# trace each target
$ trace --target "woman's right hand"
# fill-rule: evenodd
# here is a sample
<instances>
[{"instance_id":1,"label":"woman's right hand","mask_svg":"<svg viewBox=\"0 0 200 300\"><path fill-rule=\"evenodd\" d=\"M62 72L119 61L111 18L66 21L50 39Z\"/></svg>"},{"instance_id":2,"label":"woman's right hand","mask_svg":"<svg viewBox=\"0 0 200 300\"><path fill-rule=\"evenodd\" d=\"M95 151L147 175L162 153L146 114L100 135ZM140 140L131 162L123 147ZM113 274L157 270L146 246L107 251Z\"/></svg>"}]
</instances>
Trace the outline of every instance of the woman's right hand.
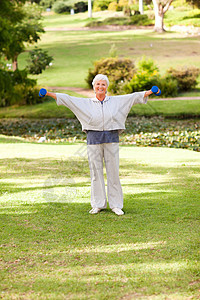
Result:
<instances>
[{"instance_id":1,"label":"woman's right hand","mask_svg":"<svg viewBox=\"0 0 200 300\"><path fill-rule=\"evenodd\" d=\"M56 100L57 98L56 94L55 93L47 92L48 91L44 88L40 89L39 93L39 97L44 98L42 97L49 96Z\"/></svg>"},{"instance_id":2,"label":"woman's right hand","mask_svg":"<svg viewBox=\"0 0 200 300\"><path fill-rule=\"evenodd\" d=\"M46 96L47 92L48 91L44 88L40 89L39 93L39 97L43 98L44 97Z\"/></svg>"}]
</instances>

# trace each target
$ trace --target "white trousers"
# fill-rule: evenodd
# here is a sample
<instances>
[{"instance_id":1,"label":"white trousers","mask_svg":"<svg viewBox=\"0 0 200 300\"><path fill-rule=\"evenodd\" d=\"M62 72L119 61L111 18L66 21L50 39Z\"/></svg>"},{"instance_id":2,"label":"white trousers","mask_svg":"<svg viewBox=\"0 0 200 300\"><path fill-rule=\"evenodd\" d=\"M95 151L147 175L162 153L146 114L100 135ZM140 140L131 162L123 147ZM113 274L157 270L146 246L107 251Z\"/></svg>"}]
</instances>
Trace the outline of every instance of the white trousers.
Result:
<instances>
[{"instance_id":1,"label":"white trousers","mask_svg":"<svg viewBox=\"0 0 200 300\"><path fill-rule=\"evenodd\" d=\"M92 208L99 208L103 209L107 207L106 193L105 189L105 185L103 171L103 158L105 163L107 178L107 194L109 205L111 209L116 207L122 209L123 207L123 195L120 181L119 176L119 143L105 143L103 144L87 145L87 150L90 170L91 180L91 204Z\"/></svg>"}]
</instances>

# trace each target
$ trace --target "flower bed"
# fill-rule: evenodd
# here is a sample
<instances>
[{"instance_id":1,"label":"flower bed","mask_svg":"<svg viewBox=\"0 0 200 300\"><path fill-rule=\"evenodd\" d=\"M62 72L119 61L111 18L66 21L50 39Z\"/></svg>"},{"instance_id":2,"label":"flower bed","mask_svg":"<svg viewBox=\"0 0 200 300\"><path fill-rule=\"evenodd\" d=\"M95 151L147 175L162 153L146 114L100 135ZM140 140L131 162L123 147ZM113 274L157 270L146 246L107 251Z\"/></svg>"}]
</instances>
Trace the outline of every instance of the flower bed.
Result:
<instances>
[{"instance_id":1,"label":"flower bed","mask_svg":"<svg viewBox=\"0 0 200 300\"><path fill-rule=\"evenodd\" d=\"M126 124L126 130L120 136L120 144L127 144L139 146L146 146L182 148L188 149L200 152L200 119L176 120L166 119L162 117L153 117L149 118L145 117L128 117ZM45 142L73 142L77 141L81 142L86 140L86 134L81 131L81 125L77 119L45 119L41 120L19 119L1 119L0 124L0 134L11 136L19 136L30 141L39 141L40 137L45 137Z\"/></svg>"}]
</instances>

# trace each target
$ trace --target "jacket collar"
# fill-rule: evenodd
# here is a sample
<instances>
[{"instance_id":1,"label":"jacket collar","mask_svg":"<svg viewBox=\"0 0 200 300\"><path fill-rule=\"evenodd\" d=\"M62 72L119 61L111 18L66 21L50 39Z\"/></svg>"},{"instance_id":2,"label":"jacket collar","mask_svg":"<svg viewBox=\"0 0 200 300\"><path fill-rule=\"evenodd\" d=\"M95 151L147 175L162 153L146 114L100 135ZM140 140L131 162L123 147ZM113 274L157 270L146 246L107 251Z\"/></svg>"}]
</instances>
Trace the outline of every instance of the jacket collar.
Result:
<instances>
[{"instance_id":1,"label":"jacket collar","mask_svg":"<svg viewBox=\"0 0 200 300\"><path fill-rule=\"evenodd\" d=\"M102 102L99 100L95 97L96 98L92 98L92 101L95 102ZM109 100L109 96L106 96L104 100L103 101L103 102L107 102Z\"/></svg>"}]
</instances>

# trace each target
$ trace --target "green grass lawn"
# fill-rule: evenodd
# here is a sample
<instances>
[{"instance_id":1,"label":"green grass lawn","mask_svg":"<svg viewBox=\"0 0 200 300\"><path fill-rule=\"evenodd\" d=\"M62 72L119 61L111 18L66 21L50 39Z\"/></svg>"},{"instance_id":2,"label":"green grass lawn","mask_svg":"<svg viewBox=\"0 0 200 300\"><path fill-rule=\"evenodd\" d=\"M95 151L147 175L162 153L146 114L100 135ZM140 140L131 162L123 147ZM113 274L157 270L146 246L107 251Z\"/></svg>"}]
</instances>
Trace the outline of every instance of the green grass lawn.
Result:
<instances>
[{"instance_id":1,"label":"green grass lawn","mask_svg":"<svg viewBox=\"0 0 200 300\"><path fill-rule=\"evenodd\" d=\"M103 57L108 57L112 44L116 45L118 57L129 57L136 62L144 55L153 58L159 67L162 75L169 67L188 66L195 66L200 67L200 63L198 59L199 37L186 37L177 33L166 33L162 35L155 33L151 30L127 30L118 32L102 31L49 31L42 35L41 40L37 46L46 50L54 57L53 66L49 68L41 74L33 77L38 79L38 85L45 86L55 86L87 87L85 80L87 76L89 68L93 67L93 62ZM19 56L19 68L25 68L28 53L26 52Z\"/></svg>"},{"instance_id":2,"label":"green grass lawn","mask_svg":"<svg viewBox=\"0 0 200 300\"><path fill-rule=\"evenodd\" d=\"M175 117L200 117L200 100L165 100L153 100L149 101L146 105L140 105L140 104L133 106L128 116L147 116L151 117L154 116ZM27 106L16 106L1 108L0 111L0 118L29 118L33 119L54 118L74 118L74 114L67 108L63 106L57 106L55 100L47 99L47 101L39 104ZM81 96L77 94L69 91L62 91L65 93L76 96Z\"/></svg>"},{"instance_id":3,"label":"green grass lawn","mask_svg":"<svg viewBox=\"0 0 200 300\"><path fill-rule=\"evenodd\" d=\"M43 13L43 24L46 29L56 28L60 29L61 28L69 28L74 29L72 28L84 27L90 20L91 22L91 18L88 18L88 12L80 13L72 15L66 14L57 14L53 12L47 13ZM123 12L103 11L105 12L93 12L93 16L92 20L102 20L108 17L118 16L122 16L123 18Z\"/></svg>"},{"instance_id":4,"label":"green grass lawn","mask_svg":"<svg viewBox=\"0 0 200 300\"><path fill-rule=\"evenodd\" d=\"M169 10L166 14L164 20L165 25L168 26L178 25L187 26L195 26L200 27L200 10L198 9L193 9L190 7L184 9L183 7L177 7L177 8L173 10Z\"/></svg>"},{"instance_id":5,"label":"green grass lawn","mask_svg":"<svg viewBox=\"0 0 200 300\"><path fill-rule=\"evenodd\" d=\"M112 17L124 17L123 11L118 12L112 11L108 11L92 12L92 19L88 19L88 12L80 13L74 15L62 14L55 14L54 12L48 13L43 13L44 17L43 24L46 29L55 28L71 28L71 29L79 27L84 27L88 22L92 20L97 21L102 21L107 18ZM182 1L173 1L171 7L164 16L164 24L168 27L175 25L192 26L200 26L200 18L199 20L200 9L194 9L192 6L188 5ZM147 10L147 8L144 9L144 13L148 15L153 13L153 5L151 10Z\"/></svg>"},{"instance_id":6,"label":"green grass lawn","mask_svg":"<svg viewBox=\"0 0 200 300\"><path fill-rule=\"evenodd\" d=\"M150 57L154 59L158 66L162 75L171 67L186 66L195 66L200 67L200 63L198 57L199 40L198 36L189 36L185 34L173 32L168 32L161 34L153 32L153 29L127 30L119 31L72 31L75 27L83 27L88 21L88 14L86 12L71 16L63 14L59 15L52 13L44 15L43 24L48 31L42 35L38 47L48 51L54 58L53 65L41 74L33 77L36 78L39 86L78 87L87 87L85 79L87 76L89 68L92 68L95 61L103 57L108 57L111 47L115 45L118 57L129 57L136 63L143 56ZM196 10L186 7L181 10L178 1L174 1L175 9L169 11L166 15L166 25L170 26L171 23L176 24L183 24L183 21L187 22L199 20L198 15L200 10ZM101 20L114 15L122 16L124 12L117 12L106 11L102 12L95 12L92 19ZM27 64L28 51L26 51L19 56L19 68L24 68ZM66 31L59 31L62 26L72 30ZM26 49L30 50L34 47L31 46ZM54 27L57 31L51 31ZM195 92L199 95L199 89Z\"/></svg>"},{"instance_id":7,"label":"green grass lawn","mask_svg":"<svg viewBox=\"0 0 200 300\"><path fill-rule=\"evenodd\" d=\"M18 139L11 139L0 138L0 168L1 248L1 267L0 294L2 299L165 299L199 299L199 201L200 195L199 188L200 158L199 153L180 149L120 147L120 175L124 196L124 207L125 215L121 217L114 215L109 208L97 215L89 215L90 203L90 180L88 164L86 156L86 145L54 145L23 143Z\"/></svg>"},{"instance_id":8,"label":"green grass lawn","mask_svg":"<svg viewBox=\"0 0 200 300\"><path fill-rule=\"evenodd\" d=\"M27 118L33 119L54 118L74 118L74 114L67 108L63 106L58 106L55 101L51 98L46 96L45 101L45 102L33 105L29 105L17 106L18 105L1 108L0 109L0 119L3 118ZM66 93L72 96L79 97L80 97L80 95L72 91L66 90L54 90L54 92Z\"/></svg>"}]
</instances>

